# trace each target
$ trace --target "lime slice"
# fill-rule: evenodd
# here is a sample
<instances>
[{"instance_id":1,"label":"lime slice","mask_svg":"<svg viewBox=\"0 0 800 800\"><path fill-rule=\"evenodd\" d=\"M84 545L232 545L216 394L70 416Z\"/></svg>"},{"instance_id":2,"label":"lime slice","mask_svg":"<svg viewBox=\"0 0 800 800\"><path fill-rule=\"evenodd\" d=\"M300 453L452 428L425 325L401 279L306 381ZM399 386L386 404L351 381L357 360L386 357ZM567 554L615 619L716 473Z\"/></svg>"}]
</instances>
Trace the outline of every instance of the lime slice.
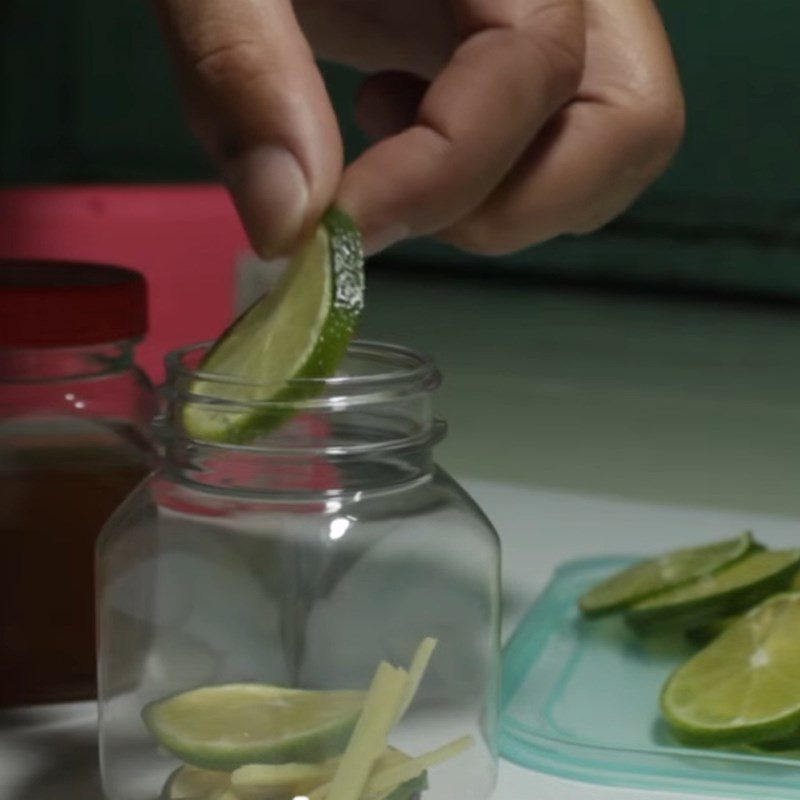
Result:
<instances>
[{"instance_id":1,"label":"lime slice","mask_svg":"<svg viewBox=\"0 0 800 800\"><path fill-rule=\"evenodd\" d=\"M716 618L696 627L689 628L686 632L686 636L689 641L700 646L704 646L713 640L741 618L742 614L738 613L733 615ZM787 589L792 591L800 590L800 572L798 572L792 580ZM794 750L800 748L800 740L790 749Z\"/></svg>"},{"instance_id":2,"label":"lime slice","mask_svg":"<svg viewBox=\"0 0 800 800\"><path fill-rule=\"evenodd\" d=\"M231 777L229 773L200 769L190 766L185 766L175 770L167 781L161 795L162 800L205 800L220 797L230 787Z\"/></svg>"},{"instance_id":3,"label":"lime slice","mask_svg":"<svg viewBox=\"0 0 800 800\"><path fill-rule=\"evenodd\" d=\"M678 737L689 743L715 745L764 741L789 736L800 727L800 650L797 633L800 628L800 591L775 596L753 609L711 644L674 672L661 693L661 709L666 719Z\"/></svg>"},{"instance_id":4,"label":"lime slice","mask_svg":"<svg viewBox=\"0 0 800 800\"><path fill-rule=\"evenodd\" d=\"M714 619L747 609L769 596L788 587L800 567L800 550L757 552L713 574L697 579L690 583L661 593L636 604L627 611L626 618L633 627L643 629L670 627L696 627Z\"/></svg>"},{"instance_id":5,"label":"lime slice","mask_svg":"<svg viewBox=\"0 0 800 800\"><path fill-rule=\"evenodd\" d=\"M686 637L691 643L702 646L706 645L715 639L722 633L741 618L741 613L728 616L720 617L716 619L710 620L704 624L686 629Z\"/></svg>"},{"instance_id":6,"label":"lime slice","mask_svg":"<svg viewBox=\"0 0 800 800\"><path fill-rule=\"evenodd\" d=\"M331 780L341 759L337 757L316 763L256 764L244 765L232 772L213 771L190 766L183 766L172 773L163 790L160 800L218 800L229 790L239 800L282 800L306 795L316 787ZM404 800L427 786L426 772L403 784L386 797L392 800ZM393 748L387 748L384 754L376 763L375 770L390 768L411 760L409 756Z\"/></svg>"},{"instance_id":7,"label":"lime slice","mask_svg":"<svg viewBox=\"0 0 800 800\"><path fill-rule=\"evenodd\" d=\"M330 377L344 356L364 304L363 254L360 235L354 223L343 213L331 209L315 231L292 258L274 291L255 303L227 329L206 355L200 367L201 377L190 385L190 392L196 399L184 406L183 420L186 431L193 439L219 442L240 443L271 429L292 413L292 404L312 397L322 387L301 383L303 379Z\"/></svg>"},{"instance_id":8,"label":"lime slice","mask_svg":"<svg viewBox=\"0 0 800 800\"><path fill-rule=\"evenodd\" d=\"M579 600L580 610L588 617L595 617L619 611L657 593L712 573L734 562L760 546L755 543L751 533L747 532L738 537L703 546L676 550L658 557L638 563L608 578L585 593Z\"/></svg>"},{"instance_id":9,"label":"lime slice","mask_svg":"<svg viewBox=\"0 0 800 800\"><path fill-rule=\"evenodd\" d=\"M788 758L800 758L800 738L796 731L788 737L777 739L771 738L767 741L756 742L745 746L752 751L761 754L766 754Z\"/></svg>"},{"instance_id":10,"label":"lime slice","mask_svg":"<svg viewBox=\"0 0 800 800\"><path fill-rule=\"evenodd\" d=\"M187 764L211 770L234 770L246 764L300 762L317 762L343 751L360 714L365 693L354 691L307 691L257 684L233 684L196 689L149 705L143 710L143 721L162 746Z\"/></svg>"}]
</instances>

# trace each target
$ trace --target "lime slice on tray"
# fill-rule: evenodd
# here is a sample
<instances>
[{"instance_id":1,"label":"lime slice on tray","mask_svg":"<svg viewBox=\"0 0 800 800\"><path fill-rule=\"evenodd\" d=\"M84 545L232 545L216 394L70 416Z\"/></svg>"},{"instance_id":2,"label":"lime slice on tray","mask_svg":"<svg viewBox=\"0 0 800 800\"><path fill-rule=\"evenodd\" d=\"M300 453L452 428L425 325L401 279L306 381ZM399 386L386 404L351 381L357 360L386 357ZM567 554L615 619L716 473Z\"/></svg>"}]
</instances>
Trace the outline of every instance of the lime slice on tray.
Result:
<instances>
[{"instance_id":1,"label":"lime slice on tray","mask_svg":"<svg viewBox=\"0 0 800 800\"><path fill-rule=\"evenodd\" d=\"M322 387L312 382L302 383L303 379L325 378L333 374L344 356L364 304L364 276L361 237L354 223L342 212L330 210L315 231L292 258L275 289L252 306L227 329L206 355L200 366L200 377L191 384L190 391L196 398L184 407L183 420L186 431L194 439L216 442L241 443L273 428L292 413L292 404L311 398Z\"/></svg>"},{"instance_id":2,"label":"lime slice on tray","mask_svg":"<svg viewBox=\"0 0 800 800\"><path fill-rule=\"evenodd\" d=\"M741 614L735 614L729 616L719 617L715 619L709 620L704 624L699 625L695 627L691 627L686 630L686 638L692 643L700 646L704 646L715 639L732 625L741 619Z\"/></svg>"},{"instance_id":3,"label":"lime slice on tray","mask_svg":"<svg viewBox=\"0 0 800 800\"><path fill-rule=\"evenodd\" d=\"M633 627L643 631L678 627L691 628L751 607L765 598L789 587L800 566L800 550L756 552L723 569L687 584L662 592L631 607L626 614L626 619Z\"/></svg>"},{"instance_id":4,"label":"lime slice on tray","mask_svg":"<svg viewBox=\"0 0 800 800\"><path fill-rule=\"evenodd\" d=\"M686 637L692 643L704 646L715 639L737 621L741 619L742 614L733 614L733 615L710 620L704 625L700 625L695 628L690 628L686 632ZM800 571L794 577L788 588L791 591L800 591ZM800 736L790 749L781 745L782 749L800 750Z\"/></svg>"},{"instance_id":5,"label":"lime slice on tray","mask_svg":"<svg viewBox=\"0 0 800 800\"><path fill-rule=\"evenodd\" d=\"M244 765L264 763L317 762L343 751L361 712L365 694L357 691L316 691L296 690L258 684L233 684L192 690L149 705L143 710L143 721L162 746L187 764L211 770L233 770Z\"/></svg>"},{"instance_id":6,"label":"lime slice on tray","mask_svg":"<svg viewBox=\"0 0 800 800\"><path fill-rule=\"evenodd\" d=\"M681 549L636 564L612 576L589 590L580 598L579 606L586 617L596 617L622 610L652 595L712 573L742 558L760 547L747 531L738 537L703 546Z\"/></svg>"},{"instance_id":7,"label":"lime slice on tray","mask_svg":"<svg viewBox=\"0 0 800 800\"><path fill-rule=\"evenodd\" d=\"M800 758L800 737L796 732L786 738L774 739L771 738L767 741L758 742L741 746L746 750L761 755L770 755L783 758L791 758L796 759Z\"/></svg>"},{"instance_id":8,"label":"lime slice on tray","mask_svg":"<svg viewBox=\"0 0 800 800\"><path fill-rule=\"evenodd\" d=\"M797 640L800 627L800 592L791 592L770 598L749 612L711 644L674 672L662 691L661 706L664 716L677 736L688 743L712 745L750 743L787 737L800 728L800 647Z\"/></svg>"}]
</instances>

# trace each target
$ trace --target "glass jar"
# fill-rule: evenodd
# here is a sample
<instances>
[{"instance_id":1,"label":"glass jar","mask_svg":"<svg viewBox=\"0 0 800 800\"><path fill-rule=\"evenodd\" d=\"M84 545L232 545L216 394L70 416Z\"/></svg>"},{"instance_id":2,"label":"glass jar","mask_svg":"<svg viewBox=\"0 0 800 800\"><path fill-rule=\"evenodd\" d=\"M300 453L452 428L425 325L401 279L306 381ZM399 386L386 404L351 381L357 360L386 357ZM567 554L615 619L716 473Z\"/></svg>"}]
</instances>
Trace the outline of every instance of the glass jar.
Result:
<instances>
[{"instance_id":1,"label":"glass jar","mask_svg":"<svg viewBox=\"0 0 800 800\"><path fill-rule=\"evenodd\" d=\"M116 506L151 469L154 456L145 431L156 407L152 387L133 361L134 344L146 329L146 288L141 275L124 269L74 263L1 261L0 270L0 543L0 706L91 698L95 696L94 547L98 532Z\"/></svg>"},{"instance_id":2,"label":"glass jar","mask_svg":"<svg viewBox=\"0 0 800 800\"><path fill-rule=\"evenodd\" d=\"M250 765L299 763L301 772L337 764L344 747L358 748L349 730L319 739L321 709L338 691L367 691L381 661L407 669L422 641L435 646L412 703L383 740L374 729L365 739L392 745L394 759L418 756L458 738L467 750L428 769L426 797L468 800L488 798L495 782L499 641L499 541L489 521L459 485L433 462L432 447L444 436L445 424L433 416L432 395L440 380L433 363L413 352L384 344L354 343L337 378L294 381L292 396L304 396L286 420L287 407L272 403L222 401L225 413L270 413L283 422L255 440L237 447L190 439L182 425L182 413L188 403L219 405L213 398L215 384L223 382L230 397L231 380L201 373L210 396L197 396L190 387L205 348L191 348L169 357L169 428L164 465L127 500L109 522L98 542L100 751L104 790L108 800L145 800L184 796L282 800L314 793L311 777L303 787L240 784L260 772ZM302 720L292 698L310 698L311 709ZM423 785L417 784L394 798L416 796ZM276 702L253 705L272 691Z\"/></svg>"}]
</instances>

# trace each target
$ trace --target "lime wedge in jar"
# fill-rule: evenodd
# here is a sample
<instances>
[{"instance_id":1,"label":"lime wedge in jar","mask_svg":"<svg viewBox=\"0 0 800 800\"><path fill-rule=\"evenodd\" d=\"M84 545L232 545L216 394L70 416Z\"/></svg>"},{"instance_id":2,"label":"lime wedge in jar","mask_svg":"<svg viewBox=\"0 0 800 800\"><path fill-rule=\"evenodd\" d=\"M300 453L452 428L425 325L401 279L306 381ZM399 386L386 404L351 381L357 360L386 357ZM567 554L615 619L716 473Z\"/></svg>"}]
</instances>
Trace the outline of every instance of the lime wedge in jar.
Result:
<instances>
[{"instance_id":1,"label":"lime wedge in jar","mask_svg":"<svg viewBox=\"0 0 800 800\"><path fill-rule=\"evenodd\" d=\"M142 711L144 723L161 746L189 765L209 770L227 771L251 764L279 764L293 762L320 762L343 751L360 715L365 694L358 691L320 691L298 690L259 684L232 684L195 689L151 704Z\"/></svg>"}]
</instances>

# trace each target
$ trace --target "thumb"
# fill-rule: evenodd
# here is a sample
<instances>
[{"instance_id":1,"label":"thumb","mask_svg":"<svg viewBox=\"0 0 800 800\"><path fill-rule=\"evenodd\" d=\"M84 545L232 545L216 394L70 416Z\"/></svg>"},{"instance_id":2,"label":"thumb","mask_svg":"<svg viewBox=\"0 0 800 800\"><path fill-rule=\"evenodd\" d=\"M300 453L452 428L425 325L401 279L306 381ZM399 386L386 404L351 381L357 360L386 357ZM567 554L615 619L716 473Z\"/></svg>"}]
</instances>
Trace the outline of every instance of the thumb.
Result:
<instances>
[{"instance_id":1,"label":"thumb","mask_svg":"<svg viewBox=\"0 0 800 800\"><path fill-rule=\"evenodd\" d=\"M190 123L198 138L218 165L256 251L264 257L285 253L316 222L333 199L343 168L342 145L336 118L312 52L295 17L290 0L155 0L156 8L171 52Z\"/></svg>"}]
</instances>

